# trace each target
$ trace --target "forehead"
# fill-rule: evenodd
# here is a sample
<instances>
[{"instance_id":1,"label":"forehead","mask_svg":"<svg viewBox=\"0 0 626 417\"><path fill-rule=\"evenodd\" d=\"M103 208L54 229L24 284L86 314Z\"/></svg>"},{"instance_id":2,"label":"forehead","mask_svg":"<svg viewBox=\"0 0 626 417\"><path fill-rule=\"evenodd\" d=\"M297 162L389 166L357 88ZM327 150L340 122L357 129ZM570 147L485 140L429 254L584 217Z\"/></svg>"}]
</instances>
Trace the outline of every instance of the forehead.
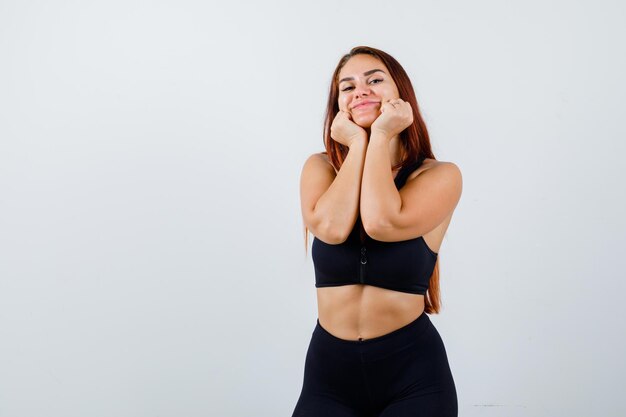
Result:
<instances>
[{"instance_id":1,"label":"forehead","mask_svg":"<svg viewBox=\"0 0 626 417\"><path fill-rule=\"evenodd\" d=\"M353 77L355 78L363 76L363 73L369 70L376 69L382 69L386 74L390 74L384 63L374 56L365 54L359 54L350 58L341 69L338 75L338 80L347 77Z\"/></svg>"}]
</instances>

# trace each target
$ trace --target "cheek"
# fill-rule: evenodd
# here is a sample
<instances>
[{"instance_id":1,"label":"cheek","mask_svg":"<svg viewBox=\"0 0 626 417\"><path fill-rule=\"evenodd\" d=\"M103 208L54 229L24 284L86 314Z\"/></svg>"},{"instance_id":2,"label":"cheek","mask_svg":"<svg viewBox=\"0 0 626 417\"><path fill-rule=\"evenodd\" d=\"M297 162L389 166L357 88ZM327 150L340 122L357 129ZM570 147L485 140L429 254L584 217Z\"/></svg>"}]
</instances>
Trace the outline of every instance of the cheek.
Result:
<instances>
[{"instance_id":1,"label":"cheek","mask_svg":"<svg viewBox=\"0 0 626 417\"><path fill-rule=\"evenodd\" d=\"M338 100L338 106L340 110L346 111L348 110L347 107L348 100L344 97L340 97Z\"/></svg>"},{"instance_id":2,"label":"cheek","mask_svg":"<svg viewBox=\"0 0 626 417\"><path fill-rule=\"evenodd\" d=\"M396 86L387 85L383 92L381 90L381 94L386 97L390 99L393 98L399 98L399 92Z\"/></svg>"}]
</instances>

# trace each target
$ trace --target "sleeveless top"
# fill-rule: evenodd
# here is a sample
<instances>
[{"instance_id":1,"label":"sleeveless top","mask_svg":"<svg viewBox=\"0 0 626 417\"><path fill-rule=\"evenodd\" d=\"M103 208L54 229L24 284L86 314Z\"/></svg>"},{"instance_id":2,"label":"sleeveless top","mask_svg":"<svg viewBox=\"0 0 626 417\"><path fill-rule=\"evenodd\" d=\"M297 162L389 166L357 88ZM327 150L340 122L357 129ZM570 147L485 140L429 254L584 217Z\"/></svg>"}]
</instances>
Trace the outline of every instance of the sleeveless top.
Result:
<instances>
[{"instance_id":1,"label":"sleeveless top","mask_svg":"<svg viewBox=\"0 0 626 417\"><path fill-rule=\"evenodd\" d=\"M438 254L429 248L422 236L403 241L391 242L378 241L368 236L362 228L360 214L352 231L344 242L337 244L328 244L315 237L313 241L311 254L315 272L315 287L326 287L356 284L365 284L397 291L416 294L426 294ZM417 161L400 169L394 181L398 190L405 184L408 176L422 164L424 158L420 157Z\"/></svg>"}]
</instances>

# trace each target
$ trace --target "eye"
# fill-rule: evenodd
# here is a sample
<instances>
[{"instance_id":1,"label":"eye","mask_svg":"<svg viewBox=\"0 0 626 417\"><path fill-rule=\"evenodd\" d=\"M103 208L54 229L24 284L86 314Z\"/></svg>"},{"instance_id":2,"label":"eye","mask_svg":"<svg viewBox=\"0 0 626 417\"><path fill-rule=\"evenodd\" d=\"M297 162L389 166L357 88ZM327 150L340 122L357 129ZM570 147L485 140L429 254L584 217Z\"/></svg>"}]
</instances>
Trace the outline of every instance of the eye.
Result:
<instances>
[{"instance_id":1,"label":"eye","mask_svg":"<svg viewBox=\"0 0 626 417\"><path fill-rule=\"evenodd\" d=\"M379 83L383 81L382 79L374 79L369 82L371 83L375 83L373 82Z\"/></svg>"},{"instance_id":2,"label":"eye","mask_svg":"<svg viewBox=\"0 0 626 417\"><path fill-rule=\"evenodd\" d=\"M351 86L349 86L344 88L341 90L342 92L349 91L347 90L354 88Z\"/></svg>"}]
</instances>

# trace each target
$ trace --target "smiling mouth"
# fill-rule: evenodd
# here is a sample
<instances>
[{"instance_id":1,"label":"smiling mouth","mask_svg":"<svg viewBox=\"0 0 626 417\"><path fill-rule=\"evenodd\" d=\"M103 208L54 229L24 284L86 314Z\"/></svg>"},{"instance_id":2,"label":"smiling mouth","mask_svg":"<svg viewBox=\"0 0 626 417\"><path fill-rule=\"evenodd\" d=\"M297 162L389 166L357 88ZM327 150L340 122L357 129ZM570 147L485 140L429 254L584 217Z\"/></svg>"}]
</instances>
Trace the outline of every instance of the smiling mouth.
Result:
<instances>
[{"instance_id":1,"label":"smiling mouth","mask_svg":"<svg viewBox=\"0 0 626 417\"><path fill-rule=\"evenodd\" d=\"M363 103L354 107L353 106L353 110L364 108L370 106L377 105L380 103L376 102L370 102L366 103Z\"/></svg>"}]
</instances>

